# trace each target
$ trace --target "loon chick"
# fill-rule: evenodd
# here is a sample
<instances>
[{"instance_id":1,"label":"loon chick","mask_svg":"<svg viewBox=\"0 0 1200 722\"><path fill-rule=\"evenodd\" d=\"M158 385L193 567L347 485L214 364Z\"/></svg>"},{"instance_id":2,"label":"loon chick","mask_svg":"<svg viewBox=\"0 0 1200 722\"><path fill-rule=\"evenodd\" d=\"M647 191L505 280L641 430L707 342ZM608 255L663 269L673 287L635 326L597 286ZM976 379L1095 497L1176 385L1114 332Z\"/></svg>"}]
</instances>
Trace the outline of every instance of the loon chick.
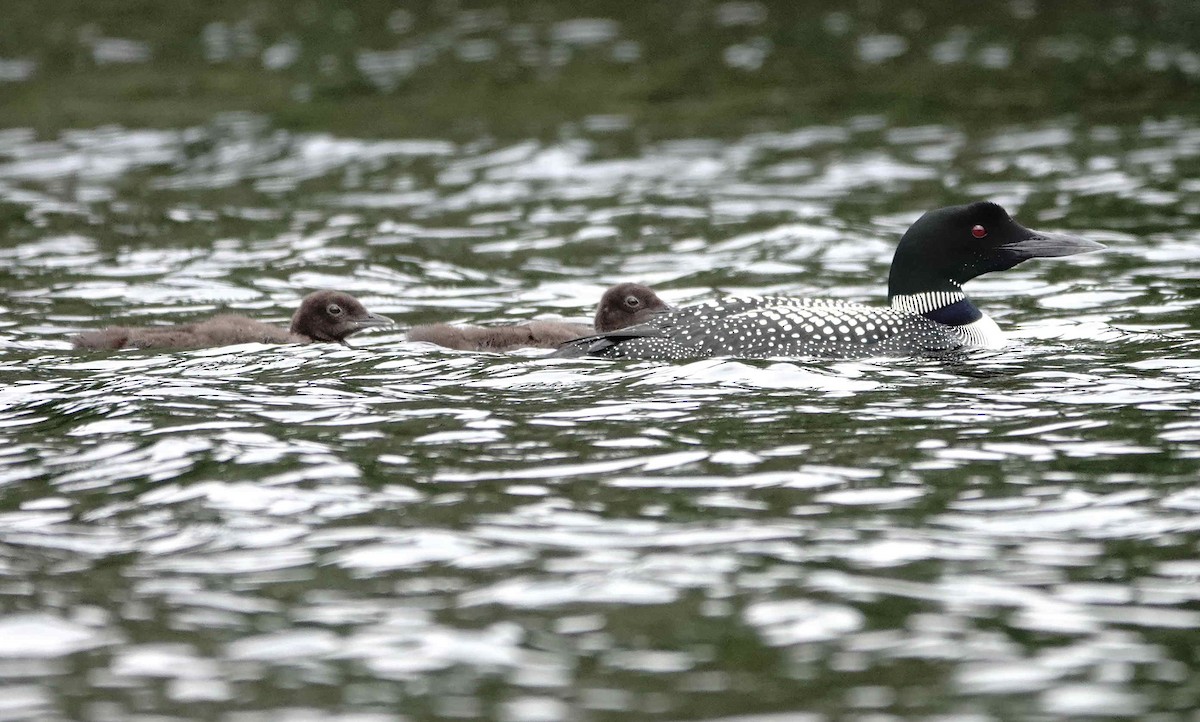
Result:
<instances>
[{"instance_id":1,"label":"loon chick","mask_svg":"<svg viewBox=\"0 0 1200 722\"><path fill-rule=\"evenodd\" d=\"M594 334L614 331L649 320L654 313L671 309L648 286L632 283L622 283L609 288L602 297L594 317L594 326L554 321L531 321L527 323L487 327L436 324L413 327L408 334L408 340L428 342L456 350L502 352L522 348L556 348L569 341Z\"/></svg>"},{"instance_id":2,"label":"loon chick","mask_svg":"<svg viewBox=\"0 0 1200 722\"><path fill-rule=\"evenodd\" d=\"M1030 258L1063 256L1103 249L1102 245L1069 234L1032 231L1015 222L1002 207L989 201L927 211L902 236L891 265L888 291L890 307L882 308L838 301L788 297L727 297L661 314L642 324L569 342L555 354L561 357L592 356L662 360L717 356L749 358L784 357L852 358L933 354L960 349L1003 346L1004 336L994 321L973 305L962 289L962 284L984 273L1009 269Z\"/></svg>"},{"instance_id":3,"label":"loon chick","mask_svg":"<svg viewBox=\"0 0 1200 722\"><path fill-rule=\"evenodd\" d=\"M85 332L72 338L73 345L78 348L95 349L143 348L172 349L202 348L247 343L293 343L334 342L346 345L345 338L367 327L392 324L388 317L368 312L356 298L344 292L326 290L312 293L305 297L292 318L290 329L285 329L238 315L223 314L204 321L189 324L157 327L109 327L102 330Z\"/></svg>"}]
</instances>

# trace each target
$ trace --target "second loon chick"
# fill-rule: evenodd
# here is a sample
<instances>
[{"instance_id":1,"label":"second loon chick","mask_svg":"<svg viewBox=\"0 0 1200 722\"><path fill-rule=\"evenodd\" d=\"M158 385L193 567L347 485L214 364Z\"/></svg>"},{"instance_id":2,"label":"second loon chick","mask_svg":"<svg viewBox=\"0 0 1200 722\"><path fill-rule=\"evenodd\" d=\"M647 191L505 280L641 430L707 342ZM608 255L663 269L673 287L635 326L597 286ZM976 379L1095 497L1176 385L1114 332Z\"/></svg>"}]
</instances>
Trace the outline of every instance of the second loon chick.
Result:
<instances>
[{"instance_id":1,"label":"second loon chick","mask_svg":"<svg viewBox=\"0 0 1200 722\"><path fill-rule=\"evenodd\" d=\"M168 349L190 349L249 343L295 343L332 342L346 345L345 338L367 327L389 325L393 322L384 316L368 312L356 298L344 292L327 290L312 293L305 297L292 318L290 327L286 329L238 315L224 314L199 322L181 325L142 327L110 327L77 335L72 340L74 347L90 349L149 348Z\"/></svg>"},{"instance_id":2,"label":"second loon chick","mask_svg":"<svg viewBox=\"0 0 1200 722\"><path fill-rule=\"evenodd\" d=\"M522 348L556 348L569 341L585 336L613 331L649 320L654 313L671 309L648 286L632 283L622 283L609 288L602 297L596 312L593 326L555 321L531 321L526 323L485 327L438 324L418 326L410 330L407 340L428 342L455 350L502 352Z\"/></svg>"},{"instance_id":3,"label":"second loon chick","mask_svg":"<svg viewBox=\"0 0 1200 722\"><path fill-rule=\"evenodd\" d=\"M830 300L784 297L727 297L657 315L646 323L565 343L556 355L565 357L592 356L662 360L718 356L749 358L792 357L854 358L935 354L959 349L1002 346L1005 338L995 322L976 307L962 290L962 284L984 273L1008 269L1030 258L1063 256L1103 249L1102 245L1070 234L1033 231L1015 222L1002 207L988 201L927 211L904 234L894 255L889 276L889 308Z\"/></svg>"}]
</instances>

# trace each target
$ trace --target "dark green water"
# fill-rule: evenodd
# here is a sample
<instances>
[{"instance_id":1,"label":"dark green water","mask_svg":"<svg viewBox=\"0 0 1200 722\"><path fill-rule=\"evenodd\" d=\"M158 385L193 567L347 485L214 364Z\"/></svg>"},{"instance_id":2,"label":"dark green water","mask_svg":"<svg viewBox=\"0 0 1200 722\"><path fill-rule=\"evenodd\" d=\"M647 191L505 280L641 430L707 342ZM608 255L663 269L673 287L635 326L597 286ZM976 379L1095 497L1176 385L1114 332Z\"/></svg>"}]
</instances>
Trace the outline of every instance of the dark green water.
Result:
<instances>
[{"instance_id":1,"label":"dark green water","mask_svg":"<svg viewBox=\"0 0 1200 722\"><path fill-rule=\"evenodd\" d=\"M316 3L10 3L0 37L0 627L0 720L610 720L1193 719L1200 702L1200 230L1200 59L1195 4L616 3L570 11L565 5ZM1029 226L1070 231L1108 244L1104 254L1033 263L973 282L967 290L1013 337L1010 347L951 361L613 363L451 352L403 341L408 325L437 321L489 323L560 315L585 322L604 287L621 280L646 281L676 305L732 292L786 292L881 304L892 249L922 210L981 197L999 201ZM111 322L177 323L227 308L283 323L303 293L326 286L350 291L399 326L357 336L353 347L252 345L171 353L72 351L69 335Z\"/></svg>"}]
</instances>

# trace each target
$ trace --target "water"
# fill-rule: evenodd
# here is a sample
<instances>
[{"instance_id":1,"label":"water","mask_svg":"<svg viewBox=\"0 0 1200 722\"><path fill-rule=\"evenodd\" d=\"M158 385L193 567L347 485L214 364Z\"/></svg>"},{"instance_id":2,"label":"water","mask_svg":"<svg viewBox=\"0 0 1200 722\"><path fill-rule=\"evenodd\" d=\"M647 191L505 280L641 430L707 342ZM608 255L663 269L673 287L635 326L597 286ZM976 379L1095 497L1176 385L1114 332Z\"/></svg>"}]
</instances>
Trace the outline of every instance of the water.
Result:
<instances>
[{"instance_id":1,"label":"water","mask_svg":"<svg viewBox=\"0 0 1200 722\"><path fill-rule=\"evenodd\" d=\"M47 133L18 126L0 132L0 304L0 720L559 720L1194 719L1200 696L1200 382L1197 268L1200 125L1192 115L1139 115L1100 123L1058 113L1020 123L903 122L856 110L834 120L713 136L642 137L632 116L593 116L553 137L376 136L288 129L260 114L229 113L168 127L91 125ZM605 286L626 279L649 283L676 305L732 292L805 294L882 304L889 259L902 230L926 208L979 198L997 200L1028 226L1076 233L1110 246L1103 254L1037 261L971 282L967 291L1014 337L1010 348L949 360L621 362L449 352L403 341L407 325L559 317L585 322ZM308 289L345 289L401 324L354 337L352 347L251 345L194 351L89 353L70 349L69 335L110 322L176 323L227 308L283 324ZM920 49L893 32L855 31L857 18L830 14L820 28L881 67ZM588 53L625 42L628 25L567 16L551 22L558 44ZM154 62L158 45L106 36L97 29L85 44L114 69ZM206 63L231 62L258 47L232 23L201 32ZM712 15L722 28L758 28L777 8L726 2ZM731 68L770 62L779 46L747 39L724 56ZM291 68L304 43L267 44L271 67ZM406 59L358 55L385 78ZM494 18L466 14L460 27L488 29ZM934 62L958 62L940 34ZM969 62L1003 65L1006 45L990 53ZM462 50L468 60L498 51L478 42ZM421 20L389 15L392 30ZM1070 57L1069 43L1039 45Z\"/></svg>"}]
</instances>

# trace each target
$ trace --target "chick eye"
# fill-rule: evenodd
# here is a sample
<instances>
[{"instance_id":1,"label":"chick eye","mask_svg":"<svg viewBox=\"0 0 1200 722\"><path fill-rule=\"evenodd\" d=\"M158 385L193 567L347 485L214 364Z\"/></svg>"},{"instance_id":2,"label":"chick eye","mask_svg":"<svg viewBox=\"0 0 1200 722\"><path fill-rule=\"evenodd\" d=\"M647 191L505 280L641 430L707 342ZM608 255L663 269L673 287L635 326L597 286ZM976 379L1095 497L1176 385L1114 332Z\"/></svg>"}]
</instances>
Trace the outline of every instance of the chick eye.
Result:
<instances>
[{"instance_id":1,"label":"chick eye","mask_svg":"<svg viewBox=\"0 0 1200 722\"><path fill-rule=\"evenodd\" d=\"M625 303L628 307L635 308L641 305L641 302L639 298L635 296L629 296L625 299Z\"/></svg>"},{"instance_id":2,"label":"chick eye","mask_svg":"<svg viewBox=\"0 0 1200 722\"><path fill-rule=\"evenodd\" d=\"M343 312L342 308L336 304L329 304L326 310L329 315L335 317L340 316Z\"/></svg>"},{"instance_id":3,"label":"chick eye","mask_svg":"<svg viewBox=\"0 0 1200 722\"><path fill-rule=\"evenodd\" d=\"M974 238L979 239L985 238L988 234L988 233L985 227L981 225L976 225L970 230Z\"/></svg>"}]
</instances>

